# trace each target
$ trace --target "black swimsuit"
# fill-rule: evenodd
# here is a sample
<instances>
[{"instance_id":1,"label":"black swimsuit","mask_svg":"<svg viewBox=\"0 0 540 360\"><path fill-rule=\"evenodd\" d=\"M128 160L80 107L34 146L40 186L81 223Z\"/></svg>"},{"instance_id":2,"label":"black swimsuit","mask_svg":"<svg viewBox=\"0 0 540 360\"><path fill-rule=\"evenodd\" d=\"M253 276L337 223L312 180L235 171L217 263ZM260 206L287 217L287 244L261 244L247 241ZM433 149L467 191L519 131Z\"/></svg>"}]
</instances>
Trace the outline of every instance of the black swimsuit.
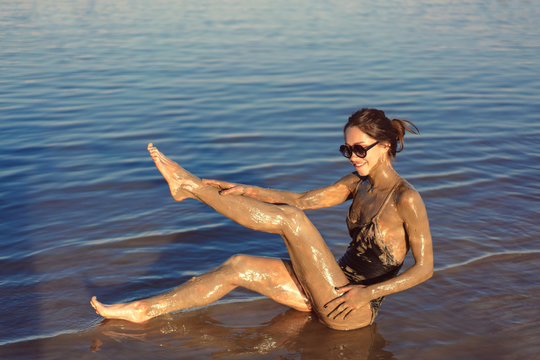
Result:
<instances>
[{"instance_id":1,"label":"black swimsuit","mask_svg":"<svg viewBox=\"0 0 540 360\"><path fill-rule=\"evenodd\" d=\"M352 239L345 253L338 262L349 281L353 284L371 285L377 283L390 279L396 276L401 268L403 262L397 262L384 244L384 240L379 228L378 220L382 211L392 197L396 189L402 182L399 182L389 191L382 204L370 221L364 224L357 224L355 220L359 218L360 205L357 200L358 188L364 181L360 181L354 193L354 199L347 216L347 224L350 235ZM372 313L372 323L376 315L384 297L381 297L370 302Z\"/></svg>"}]
</instances>

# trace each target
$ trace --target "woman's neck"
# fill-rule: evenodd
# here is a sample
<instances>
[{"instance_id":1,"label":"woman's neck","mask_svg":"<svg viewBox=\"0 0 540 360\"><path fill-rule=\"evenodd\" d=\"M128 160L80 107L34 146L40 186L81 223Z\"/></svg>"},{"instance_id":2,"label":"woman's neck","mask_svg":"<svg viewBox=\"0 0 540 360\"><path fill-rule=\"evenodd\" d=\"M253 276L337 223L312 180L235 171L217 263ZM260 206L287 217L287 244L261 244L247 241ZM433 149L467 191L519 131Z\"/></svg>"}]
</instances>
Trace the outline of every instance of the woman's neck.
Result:
<instances>
[{"instance_id":1,"label":"woman's neck","mask_svg":"<svg viewBox=\"0 0 540 360\"><path fill-rule=\"evenodd\" d=\"M380 189L381 190L386 190L392 188L397 182L400 177L398 173L394 170L389 160L379 163L371 169L367 177L369 182L371 186L370 190Z\"/></svg>"}]
</instances>

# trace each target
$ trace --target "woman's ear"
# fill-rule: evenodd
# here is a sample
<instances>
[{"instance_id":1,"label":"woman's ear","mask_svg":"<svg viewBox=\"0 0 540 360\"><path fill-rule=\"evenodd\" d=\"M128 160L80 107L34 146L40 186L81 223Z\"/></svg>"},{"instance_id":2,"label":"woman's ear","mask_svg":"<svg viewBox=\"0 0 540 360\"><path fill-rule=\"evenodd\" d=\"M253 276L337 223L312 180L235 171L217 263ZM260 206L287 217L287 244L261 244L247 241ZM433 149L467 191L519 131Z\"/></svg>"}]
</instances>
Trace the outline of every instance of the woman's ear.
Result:
<instances>
[{"instance_id":1,"label":"woman's ear","mask_svg":"<svg viewBox=\"0 0 540 360\"><path fill-rule=\"evenodd\" d=\"M381 144L384 149L385 158L389 160L391 159L391 155L390 152L391 147L390 143L386 142L382 143Z\"/></svg>"}]
</instances>

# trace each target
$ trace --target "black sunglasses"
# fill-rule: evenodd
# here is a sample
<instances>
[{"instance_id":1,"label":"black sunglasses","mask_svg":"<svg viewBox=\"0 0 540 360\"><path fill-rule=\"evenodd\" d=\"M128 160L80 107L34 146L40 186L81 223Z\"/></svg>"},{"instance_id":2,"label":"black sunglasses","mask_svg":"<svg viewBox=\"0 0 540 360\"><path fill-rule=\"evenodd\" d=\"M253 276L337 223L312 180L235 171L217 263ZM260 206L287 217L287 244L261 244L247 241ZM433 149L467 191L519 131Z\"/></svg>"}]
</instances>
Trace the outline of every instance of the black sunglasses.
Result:
<instances>
[{"instance_id":1,"label":"black sunglasses","mask_svg":"<svg viewBox=\"0 0 540 360\"><path fill-rule=\"evenodd\" d=\"M357 155L360 158L365 158L367 154L367 151L372 148L379 143L377 140L376 142L372 144L365 148L361 145L357 144L350 146L352 145L347 145L345 144L340 146L339 150L343 156L347 158L351 158L353 153Z\"/></svg>"}]
</instances>

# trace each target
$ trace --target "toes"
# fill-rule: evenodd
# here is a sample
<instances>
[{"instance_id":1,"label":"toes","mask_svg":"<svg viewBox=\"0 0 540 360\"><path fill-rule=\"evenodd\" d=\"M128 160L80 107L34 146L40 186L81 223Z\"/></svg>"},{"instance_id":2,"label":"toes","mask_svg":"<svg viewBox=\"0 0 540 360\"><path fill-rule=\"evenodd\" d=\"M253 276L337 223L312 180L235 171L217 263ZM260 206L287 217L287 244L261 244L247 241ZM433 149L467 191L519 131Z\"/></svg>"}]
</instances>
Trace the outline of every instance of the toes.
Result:
<instances>
[{"instance_id":1,"label":"toes","mask_svg":"<svg viewBox=\"0 0 540 360\"><path fill-rule=\"evenodd\" d=\"M97 301L95 295L90 302L91 306L95 309L96 313L98 313L98 309L96 303Z\"/></svg>"},{"instance_id":2,"label":"toes","mask_svg":"<svg viewBox=\"0 0 540 360\"><path fill-rule=\"evenodd\" d=\"M159 153L158 149L152 144L154 143L149 143L147 147L147 149L150 153L153 158L157 153Z\"/></svg>"}]
</instances>

